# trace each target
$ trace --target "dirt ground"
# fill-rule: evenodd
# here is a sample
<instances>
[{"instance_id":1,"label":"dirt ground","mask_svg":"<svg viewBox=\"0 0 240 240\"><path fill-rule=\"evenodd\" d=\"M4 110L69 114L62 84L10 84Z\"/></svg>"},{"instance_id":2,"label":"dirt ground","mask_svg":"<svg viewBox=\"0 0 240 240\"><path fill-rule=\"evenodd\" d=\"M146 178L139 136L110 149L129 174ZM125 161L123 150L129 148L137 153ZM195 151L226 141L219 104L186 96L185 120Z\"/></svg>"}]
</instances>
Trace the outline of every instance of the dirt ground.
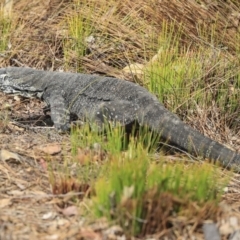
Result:
<instances>
[{"instance_id":1,"label":"dirt ground","mask_svg":"<svg viewBox=\"0 0 240 240\"><path fill-rule=\"evenodd\" d=\"M85 201L73 201L73 196L79 197L82 193L81 191L67 194L58 194L51 178L51 174L57 174L57 170L63 166L64 160L72 158L69 134L59 134L53 127L49 115L44 115L44 104L37 100L22 99L18 97L8 96L0 93L0 239L47 239L51 240L60 239L128 239L119 226L111 225L104 219L97 220L92 218L91 213L86 217L85 212L91 212L88 205ZM6 53L0 56L1 67L8 66L27 66L42 69L60 70L65 68L65 60L63 46L65 29L61 24L64 14L70 9L73 1L63 0L37 1L21 0L15 2L13 7L16 24L20 26L19 30L12 32ZM182 1L158 1L156 6L162 9L159 16L147 8L145 17L157 23L176 16L177 22L183 21L190 40L201 41L197 34L196 23L212 23L216 14L220 22L218 30L222 36L222 28L227 20L228 24L226 37L222 44L230 50L235 49L234 34L239 31L240 21L238 9L227 1L205 1L206 5L198 5L188 0L189 6ZM89 56L83 58L83 71L89 73L98 73L121 77L122 72L117 69L125 67L125 62L121 59L129 59L129 62L144 62L145 56L139 36L134 35L132 29L125 26L119 27L119 21L111 25L103 18L93 17L103 22L97 25L104 26L98 30L110 31L109 35L116 35L115 39L121 48L112 47L108 44L94 49L92 45ZM225 192L221 204L222 213L215 224L222 239L240 240L240 174L235 174ZM176 239L204 239L203 230L196 227L195 222L191 222L187 227L173 231ZM126 1L125 7L121 7L121 12L134 12L133 1ZM165 237L168 230L144 239L174 239ZM70 50L71 56L69 70L75 70L75 64L77 57ZM231 144L239 149L239 137L233 138L229 136ZM137 29L141 29L141 23L140 19L136 22ZM143 30L148 29L148 25L144 26ZM74 165L69 168L74 172ZM119 39L119 35L127 36ZM144 8L138 14L142 18L141 12ZM153 10L158 8L153 6Z\"/></svg>"},{"instance_id":2,"label":"dirt ground","mask_svg":"<svg viewBox=\"0 0 240 240\"><path fill-rule=\"evenodd\" d=\"M41 126L45 120L49 120L49 117L44 116L42 108L42 103L37 100L21 100L17 97L7 96L0 94L1 114L0 151L0 239L100 239L104 236L113 235L122 231L118 227L110 228L104 220L91 222L82 215L80 209L79 204L72 203L70 199L75 195L79 195L82 193L58 194L53 194L53 186L49 178L48 165L54 166L51 174L55 172L54 168L63 164L63 158L71 158L70 140L67 134L61 135L50 126ZM42 115L42 119L39 118L38 115ZM25 126L30 126L30 129Z\"/></svg>"},{"instance_id":3,"label":"dirt ground","mask_svg":"<svg viewBox=\"0 0 240 240\"><path fill-rule=\"evenodd\" d=\"M68 134L58 134L52 126L48 116L43 113L43 104L37 100L26 100L11 96L7 96L1 93L0 96L1 110L0 157L0 239L126 239L121 228L117 226L109 226L105 220L96 220L86 218L82 209L89 207L83 202L72 202L72 194L80 194L82 193L60 194L53 194L53 188L48 169L50 163L53 167L52 173L63 164L63 159L71 158L71 152L70 139ZM239 175L235 175L232 180L229 186L225 191L221 205L223 212L219 218L217 225L223 239L240 239L238 238L228 238L233 234L239 234L237 230L240 229L240 206L239 199L240 195L239 186ZM184 230L184 235L179 234L179 239L203 239L202 233L195 229L194 224ZM148 239L162 239L159 234Z\"/></svg>"}]
</instances>

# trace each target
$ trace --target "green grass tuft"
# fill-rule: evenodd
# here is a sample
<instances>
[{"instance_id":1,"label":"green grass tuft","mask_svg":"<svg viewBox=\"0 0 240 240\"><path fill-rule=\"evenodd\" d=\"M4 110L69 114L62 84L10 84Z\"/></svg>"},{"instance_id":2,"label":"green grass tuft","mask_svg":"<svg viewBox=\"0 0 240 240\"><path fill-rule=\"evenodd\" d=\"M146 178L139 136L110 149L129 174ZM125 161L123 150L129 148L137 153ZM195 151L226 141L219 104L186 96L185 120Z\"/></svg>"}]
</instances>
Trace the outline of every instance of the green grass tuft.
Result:
<instances>
[{"instance_id":1,"label":"green grass tuft","mask_svg":"<svg viewBox=\"0 0 240 240\"><path fill-rule=\"evenodd\" d=\"M64 50L65 62L67 69L69 64L70 65L74 64L74 67L77 72L82 72L83 70L82 66L83 66L82 58L85 56L86 52L86 44L87 38L91 36L91 35L94 31L94 27L91 21L91 13L92 15L94 10L94 6L93 4L92 8L88 8L89 13L83 16L81 13L80 9L85 6L86 6L87 3L82 1L76 1L74 5L74 9L72 13L66 17L66 19L65 23L67 27L67 37L65 38L64 45ZM71 61L72 57L73 59L74 57L75 61L73 64Z\"/></svg>"},{"instance_id":2,"label":"green grass tuft","mask_svg":"<svg viewBox=\"0 0 240 240\"><path fill-rule=\"evenodd\" d=\"M113 155L106 166L104 167L95 184L96 195L94 199L94 204L95 212L98 217L103 216L115 221L123 226L127 232L135 235L141 233L143 228L150 219L146 219L149 213L146 207L147 202L151 200L152 193L157 204L156 209L161 208L164 216L164 210L161 205L162 198L167 192L172 199L177 198L182 204L175 204L173 200L173 207L175 214L181 213L189 208L188 203L195 202L201 208L207 204L217 206L223 189L227 185L228 177L222 177L220 171L214 166L199 163L187 165L183 163L171 164L167 164L163 161L153 163L150 159L149 153L143 145L141 141L137 141L133 137L129 144L128 150L124 154L117 156ZM189 210L187 214L193 217L195 213Z\"/></svg>"},{"instance_id":3,"label":"green grass tuft","mask_svg":"<svg viewBox=\"0 0 240 240\"><path fill-rule=\"evenodd\" d=\"M0 9L0 51L4 52L5 50L6 52L9 43L9 39L11 31L11 18L6 16L4 16L4 12Z\"/></svg>"},{"instance_id":4,"label":"green grass tuft","mask_svg":"<svg viewBox=\"0 0 240 240\"><path fill-rule=\"evenodd\" d=\"M213 119L215 120L227 125L237 132L238 117L237 116L240 110L239 105L237 100L239 93L240 80L239 67L236 59L229 56L228 53L218 46L221 40L217 41L214 37L216 34L213 27L211 36L215 41L211 40L211 44L192 47L187 48L180 44L183 33L182 27L177 29L175 24L163 23L162 31L159 35L157 53L149 62L144 69L144 85L152 92L157 95L160 101L170 110L184 117L190 113L198 114L198 110L205 112L206 116L214 118L218 117L221 119ZM209 33L205 33L206 29L202 29L201 35L204 39L205 35L209 36ZM215 111L221 113L216 116L210 116L213 112L213 105Z\"/></svg>"}]
</instances>

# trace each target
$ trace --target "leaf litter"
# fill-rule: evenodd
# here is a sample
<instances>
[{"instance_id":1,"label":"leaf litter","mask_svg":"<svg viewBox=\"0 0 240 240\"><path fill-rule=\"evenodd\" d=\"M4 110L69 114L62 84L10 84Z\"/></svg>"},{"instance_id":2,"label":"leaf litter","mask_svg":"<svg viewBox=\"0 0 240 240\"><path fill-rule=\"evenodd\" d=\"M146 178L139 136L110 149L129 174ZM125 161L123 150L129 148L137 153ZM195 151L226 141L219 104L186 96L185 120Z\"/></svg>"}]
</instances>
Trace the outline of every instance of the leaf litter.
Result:
<instances>
[{"instance_id":1,"label":"leaf litter","mask_svg":"<svg viewBox=\"0 0 240 240\"><path fill-rule=\"evenodd\" d=\"M68 136L61 136L46 126L53 126L50 117L44 115L42 109L45 105L37 100L24 99L17 97L6 96L0 93L1 118L0 125L0 147L1 151L0 172L0 239L126 239L121 229L117 226L110 227L105 220L91 222L86 220L77 209L77 203L73 203L69 194L59 194L53 195L53 188L50 183L48 172L49 166L53 164L62 165L62 158L71 158L71 147L66 143L70 142ZM20 49L15 49L16 57L0 59L5 65L9 65L10 62L18 66L30 66L40 68L49 69L50 65L54 69L61 69L65 63L61 52L62 44L61 33L56 25L70 2L55 0L45 4L40 1L28 1L32 11L27 14L25 8L26 0L16 2L16 9L20 15L19 19L23 22L25 30L24 39L22 39L22 31L13 34L17 37L8 45L17 45ZM231 14L231 8L233 4L226 3L228 7L219 8L221 11L215 11L218 7L217 3L207 4L202 4L200 8L194 1L188 1L188 5L182 3L177 7L178 2L161 1L162 9L160 16L177 17L177 22L185 21L189 32L189 36L195 36L195 29L190 22L195 24L200 20L214 17L215 12L224 16L226 10L229 17L229 23L233 22L233 26L226 30L232 32L239 27L239 13ZM236 174L226 190L223 197L222 208L224 213L219 219L217 226L224 239L228 239L229 235L237 236L240 219L240 205L239 201L240 195L239 186L240 176ZM118 77L125 77L130 71L130 79L134 68L137 75L142 75L140 63L125 68L126 74L124 74L115 67L110 66L109 62L118 64L120 59L128 58L132 60L130 55L125 56L126 51L120 51L122 55L115 54L116 48L111 48L107 46L108 54L99 54L99 51L106 51L100 47L95 48L91 47L91 55L83 58L84 67L87 72L98 72ZM141 44L132 32L123 26L128 36L126 40L129 46L124 42L124 47L129 47L129 54L138 50L135 46ZM88 151L79 148L77 157L80 163L85 164ZM72 180L65 182L65 188L69 187L69 182L72 190L82 187ZM226 39L223 45L229 44L230 51L235 44L233 39ZM193 237L193 231L191 227L184 229L185 235ZM134 9L130 3L121 8L123 12ZM161 239L165 233L155 234L151 239ZM194 239L204 239L202 234L196 233ZM147 11L147 17L154 19L151 11ZM178 13L182 11L188 13L188 17ZM176 231L175 235L182 239L181 234ZM57 173L58 165L52 171ZM55 191L59 190L59 186L55 186ZM131 193L129 188L126 196ZM51 65L48 59L53 59ZM61 208L63 201L65 207ZM142 53L137 51L137 56ZM105 156L100 156L101 161ZM145 5L140 11L144 11ZM157 19L158 23L163 19ZM113 55L108 53L114 51ZM108 29L112 30L109 24ZM192 13L197 11L197 15ZM226 35L231 38L231 34Z\"/></svg>"},{"instance_id":2,"label":"leaf litter","mask_svg":"<svg viewBox=\"0 0 240 240\"><path fill-rule=\"evenodd\" d=\"M81 214L78 204L74 204L71 200L75 192L69 192L68 186L68 182L65 183L67 193L63 195L62 182L58 185L52 185L49 180L49 166L57 165L51 171L57 174L58 167L63 163L63 158L72 158L71 153L70 140L68 135L59 135L54 129L50 129L43 127L34 129L36 122L32 123L32 129L25 128L21 131L8 126L12 123L8 122L0 134L0 227L0 239L80 239L85 236L95 239L102 239L101 228L102 220L99 222L98 233L86 226L85 219ZM27 104L23 104L21 109L18 104L15 114L23 119L24 119L26 111L29 107ZM71 186L73 191L78 186L80 193L82 189L88 189L88 186L76 185L74 178ZM37 111L44 116L39 104ZM88 154L90 150L86 150L84 154ZM108 227L105 223L103 230ZM3 94L0 98L6 98ZM30 103L38 105L37 99L36 103ZM95 221L95 225L99 221Z\"/></svg>"}]
</instances>

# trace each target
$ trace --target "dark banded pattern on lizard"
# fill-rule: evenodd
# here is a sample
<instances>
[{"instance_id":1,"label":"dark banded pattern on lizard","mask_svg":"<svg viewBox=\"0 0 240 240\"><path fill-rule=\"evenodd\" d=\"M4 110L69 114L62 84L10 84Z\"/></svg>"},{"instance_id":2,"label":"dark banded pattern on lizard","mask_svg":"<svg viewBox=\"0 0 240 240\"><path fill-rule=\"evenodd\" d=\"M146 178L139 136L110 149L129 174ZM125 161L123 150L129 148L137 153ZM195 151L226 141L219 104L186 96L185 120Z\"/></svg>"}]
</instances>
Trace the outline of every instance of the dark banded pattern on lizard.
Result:
<instances>
[{"instance_id":1,"label":"dark banded pattern on lizard","mask_svg":"<svg viewBox=\"0 0 240 240\"><path fill-rule=\"evenodd\" d=\"M114 78L83 74L42 71L29 68L23 68L9 67L0 69L0 90L6 93L13 93L28 97L36 97L42 99L50 106L52 119L56 128L64 131L69 129L70 113L76 114L81 119L86 119L90 121L95 121L100 124L104 122L104 119L122 124L123 126L136 121L141 125L147 125L151 130L160 134L162 139L175 146L193 155L211 159L214 163L218 162L225 167L232 167L236 169L240 168L240 155L215 141L203 135L180 120L179 117L167 110L159 101L156 96L150 93L144 88L133 83Z\"/></svg>"}]
</instances>

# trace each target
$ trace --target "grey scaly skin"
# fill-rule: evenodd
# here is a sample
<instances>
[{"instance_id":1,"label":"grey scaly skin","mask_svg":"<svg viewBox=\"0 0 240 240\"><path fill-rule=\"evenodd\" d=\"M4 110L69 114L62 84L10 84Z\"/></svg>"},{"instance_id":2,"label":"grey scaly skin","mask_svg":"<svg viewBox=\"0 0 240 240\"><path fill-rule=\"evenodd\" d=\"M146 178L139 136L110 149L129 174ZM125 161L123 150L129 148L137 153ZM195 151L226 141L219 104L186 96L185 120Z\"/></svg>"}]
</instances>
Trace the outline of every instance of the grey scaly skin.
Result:
<instances>
[{"instance_id":1,"label":"grey scaly skin","mask_svg":"<svg viewBox=\"0 0 240 240\"><path fill-rule=\"evenodd\" d=\"M6 93L12 93L21 95L27 97L36 97L42 99L50 106L52 119L56 128L64 131L70 128L70 113L76 114L81 119L88 119L99 124L103 123L106 119L113 122L118 122L123 126L137 121L141 125L147 126L152 130L160 134L162 139L175 146L193 155L209 159L215 163L218 162L224 167L230 167L236 170L240 169L240 155L233 151L203 135L180 120L178 116L170 112L160 103L156 97L143 88L133 83L114 78L92 75L42 71L29 68L23 68L10 67L6 68L0 68L0 90Z\"/></svg>"}]
</instances>

